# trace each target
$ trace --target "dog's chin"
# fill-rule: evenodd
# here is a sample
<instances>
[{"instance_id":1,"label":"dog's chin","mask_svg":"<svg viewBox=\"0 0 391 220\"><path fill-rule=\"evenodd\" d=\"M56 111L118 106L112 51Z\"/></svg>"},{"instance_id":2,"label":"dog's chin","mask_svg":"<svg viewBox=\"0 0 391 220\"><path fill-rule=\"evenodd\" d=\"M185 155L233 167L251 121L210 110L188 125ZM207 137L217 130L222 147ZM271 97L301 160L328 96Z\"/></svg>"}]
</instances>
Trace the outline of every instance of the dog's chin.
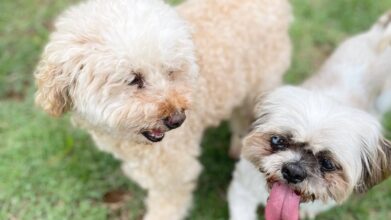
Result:
<instances>
[{"instance_id":1,"label":"dog's chin","mask_svg":"<svg viewBox=\"0 0 391 220\"><path fill-rule=\"evenodd\" d=\"M275 179L274 180L268 179L267 182L269 192L271 191L274 184L279 182L286 185L294 191L296 195L298 195L300 198L300 203L304 203L311 202L315 201L317 199L315 194L310 194L305 192L298 187L294 185L290 184L283 180L279 180Z\"/></svg>"},{"instance_id":2,"label":"dog's chin","mask_svg":"<svg viewBox=\"0 0 391 220\"><path fill-rule=\"evenodd\" d=\"M141 133L148 141L153 142L159 142L163 140L165 136L165 131L161 129L152 129L150 130L146 130L141 132Z\"/></svg>"}]
</instances>

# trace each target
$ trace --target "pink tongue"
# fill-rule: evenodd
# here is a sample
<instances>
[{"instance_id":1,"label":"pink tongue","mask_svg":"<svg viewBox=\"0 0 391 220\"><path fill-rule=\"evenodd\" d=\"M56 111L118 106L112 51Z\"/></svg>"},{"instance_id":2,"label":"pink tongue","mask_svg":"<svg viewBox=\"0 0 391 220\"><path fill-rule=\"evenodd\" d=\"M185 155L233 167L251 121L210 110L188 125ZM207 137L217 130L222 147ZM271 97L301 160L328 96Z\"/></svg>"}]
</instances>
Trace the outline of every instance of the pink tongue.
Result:
<instances>
[{"instance_id":1,"label":"pink tongue","mask_svg":"<svg viewBox=\"0 0 391 220\"><path fill-rule=\"evenodd\" d=\"M299 210L300 196L296 195L296 194L290 187L285 184L277 182L278 183L274 183L268 200L266 205L265 214L266 220L299 220Z\"/></svg>"},{"instance_id":2,"label":"pink tongue","mask_svg":"<svg viewBox=\"0 0 391 220\"><path fill-rule=\"evenodd\" d=\"M152 133L157 136L161 135L162 132L158 129L152 129Z\"/></svg>"}]
</instances>

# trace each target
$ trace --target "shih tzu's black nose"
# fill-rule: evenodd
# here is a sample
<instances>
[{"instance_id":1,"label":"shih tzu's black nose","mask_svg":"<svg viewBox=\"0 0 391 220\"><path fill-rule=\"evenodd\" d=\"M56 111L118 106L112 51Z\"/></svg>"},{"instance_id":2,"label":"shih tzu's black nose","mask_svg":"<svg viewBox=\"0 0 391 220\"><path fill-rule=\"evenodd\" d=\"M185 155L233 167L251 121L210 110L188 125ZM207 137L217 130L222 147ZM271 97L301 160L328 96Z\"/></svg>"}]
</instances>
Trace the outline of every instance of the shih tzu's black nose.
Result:
<instances>
[{"instance_id":1,"label":"shih tzu's black nose","mask_svg":"<svg viewBox=\"0 0 391 220\"><path fill-rule=\"evenodd\" d=\"M186 117L185 113L181 111L176 111L169 116L163 119L164 124L170 129L174 129L180 127L183 123L185 121Z\"/></svg>"},{"instance_id":2,"label":"shih tzu's black nose","mask_svg":"<svg viewBox=\"0 0 391 220\"><path fill-rule=\"evenodd\" d=\"M293 162L295 163L288 163L284 164L281 170L281 172L283 176L284 179L288 181L288 183L292 183L294 184L302 182L307 176L307 174L305 170L298 162Z\"/></svg>"}]
</instances>

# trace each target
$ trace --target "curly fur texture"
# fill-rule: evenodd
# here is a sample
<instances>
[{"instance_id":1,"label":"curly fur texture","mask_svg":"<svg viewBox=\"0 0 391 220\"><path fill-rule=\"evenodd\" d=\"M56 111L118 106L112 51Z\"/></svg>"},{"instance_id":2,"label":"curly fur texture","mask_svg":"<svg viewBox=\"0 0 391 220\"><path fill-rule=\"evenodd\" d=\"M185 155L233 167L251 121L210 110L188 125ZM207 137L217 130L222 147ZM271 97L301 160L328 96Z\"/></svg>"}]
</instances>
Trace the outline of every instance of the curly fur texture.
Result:
<instances>
[{"instance_id":1,"label":"curly fur texture","mask_svg":"<svg viewBox=\"0 0 391 220\"><path fill-rule=\"evenodd\" d=\"M99 149L110 153L123 162L122 167L126 175L148 191L146 219L183 219L187 214L201 166L197 159L200 153L200 143L203 132L207 127L217 125L221 121L233 116L234 139L238 139L240 134L250 122L252 106L248 104L253 97L280 84L283 73L289 65L291 48L288 32L291 15L290 6L286 0L191 0L173 9L160 0L90 0L71 8L60 16L35 74L38 88L35 102L51 115L58 116L70 110L74 122L89 131ZM163 120L178 111L188 115L182 127L169 131ZM163 140L154 144L143 136L144 131L165 135Z\"/></svg>"}]
</instances>

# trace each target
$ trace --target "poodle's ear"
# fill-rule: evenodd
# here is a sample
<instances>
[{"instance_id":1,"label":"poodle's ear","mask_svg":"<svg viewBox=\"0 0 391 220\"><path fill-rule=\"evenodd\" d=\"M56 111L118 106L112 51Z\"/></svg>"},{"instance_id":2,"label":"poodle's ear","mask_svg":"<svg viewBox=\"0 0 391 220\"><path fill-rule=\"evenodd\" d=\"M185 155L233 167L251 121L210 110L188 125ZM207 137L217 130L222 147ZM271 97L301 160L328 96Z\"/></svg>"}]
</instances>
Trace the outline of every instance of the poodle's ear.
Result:
<instances>
[{"instance_id":1,"label":"poodle's ear","mask_svg":"<svg viewBox=\"0 0 391 220\"><path fill-rule=\"evenodd\" d=\"M367 191L374 186L378 184L387 178L391 175L391 142L382 137L379 141L379 145L378 147L377 154L372 160L367 162L368 163L367 167L363 161L363 171L362 175L361 180L357 187L356 186L356 191L362 193Z\"/></svg>"},{"instance_id":2,"label":"poodle's ear","mask_svg":"<svg viewBox=\"0 0 391 220\"><path fill-rule=\"evenodd\" d=\"M35 100L37 105L41 107L49 114L55 117L60 116L72 108L73 101L72 96L76 82L77 77L84 71L86 56L96 47L99 42L97 39L92 36L82 36L66 34L59 32L55 32L51 34L49 43L45 47L42 57L34 74L37 87L36 98ZM57 29L61 29L59 26Z\"/></svg>"},{"instance_id":3,"label":"poodle's ear","mask_svg":"<svg viewBox=\"0 0 391 220\"><path fill-rule=\"evenodd\" d=\"M63 67L64 64L57 64L49 63L44 57L39 64L35 74L36 83L38 88L36 95L36 104L42 107L46 112L52 116L56 117L60 116L71 108L72 101L69 95L69 90L71 82L70 74L66 72Z\"/></svg>"}]
</instances>

